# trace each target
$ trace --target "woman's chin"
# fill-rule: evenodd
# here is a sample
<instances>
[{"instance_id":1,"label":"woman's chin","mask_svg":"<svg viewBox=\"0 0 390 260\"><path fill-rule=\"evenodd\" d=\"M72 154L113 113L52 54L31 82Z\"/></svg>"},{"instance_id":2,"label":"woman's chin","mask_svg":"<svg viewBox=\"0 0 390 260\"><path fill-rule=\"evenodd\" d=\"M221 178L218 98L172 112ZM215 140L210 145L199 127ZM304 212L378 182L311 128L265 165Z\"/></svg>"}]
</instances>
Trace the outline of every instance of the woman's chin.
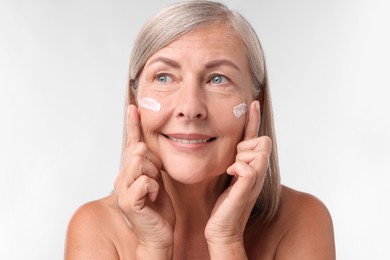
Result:
<instances>
[{"instance_id":1,"label":"woman's chin","mask_svg":"<svg viewBox=\"0 0 390 260\"><path fill-rule=\"evenodd\" d=\"M214 180L216 177L221 176L224 172L219 171L214 173L209 171L205 172L206 171L198 171L180 170L180 171L173 169L169 169L169 168L164 171L167 176L176 182L181 183L187 185L193 185L202 183L202 182Z\"/></svg>"}]
</instances>

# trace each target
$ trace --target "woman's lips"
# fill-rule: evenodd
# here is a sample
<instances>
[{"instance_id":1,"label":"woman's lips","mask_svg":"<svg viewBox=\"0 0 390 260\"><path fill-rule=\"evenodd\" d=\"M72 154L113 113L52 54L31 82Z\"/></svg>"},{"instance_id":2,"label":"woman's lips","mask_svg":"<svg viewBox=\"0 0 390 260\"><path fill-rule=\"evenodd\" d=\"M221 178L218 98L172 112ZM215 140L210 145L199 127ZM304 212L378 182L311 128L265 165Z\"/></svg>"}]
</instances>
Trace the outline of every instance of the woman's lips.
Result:
<instances>
[{"instance_id":1,"label":"woman's lips","mask_svg":"<svg viewBox=\"0 0 390 260\"><path fill-rule=\"evenodd\" d=\"M200 134L161 134L165 137L173 141L174 142L185 144L198 144L210 142L215 140L217 138L211 136Z\"/></svg>"}]
</instances>

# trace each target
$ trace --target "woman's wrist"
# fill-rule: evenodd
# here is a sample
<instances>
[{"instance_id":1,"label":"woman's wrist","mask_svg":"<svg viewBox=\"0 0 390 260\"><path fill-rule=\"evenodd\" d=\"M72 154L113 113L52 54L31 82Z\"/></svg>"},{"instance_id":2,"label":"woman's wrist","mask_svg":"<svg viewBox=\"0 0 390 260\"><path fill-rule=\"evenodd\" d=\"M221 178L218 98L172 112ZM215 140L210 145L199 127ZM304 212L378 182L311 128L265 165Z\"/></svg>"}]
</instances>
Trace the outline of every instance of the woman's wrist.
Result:
<instances>
[{"instance_id":1,"label":"woman's wrist","mask_svg":"<svg viewBox=\"0 0 390 260\"><path fill-rule=\"evenodd\" d=\"M243 241L235 241L237 242L227 243L212 243L208 242L208 246L210 257L210 259L216 259L233 260L237 259L238 260L243 260L247 259L247 257Z\"/></svg>"},{"instance_id":2,"label":"woman's wrist","mask_svg":"<svg viewBox=\"0 0 390 260\"><path fill-rule=\"evenodd\" d=\"M173 249L172 247L166 248L154 248L146 247L142 245L138 245L137 249L136 250L136 258L142 260L140 259L145 259L164 260L171 260L173 255Z\"/></svg>"}]
</instances>

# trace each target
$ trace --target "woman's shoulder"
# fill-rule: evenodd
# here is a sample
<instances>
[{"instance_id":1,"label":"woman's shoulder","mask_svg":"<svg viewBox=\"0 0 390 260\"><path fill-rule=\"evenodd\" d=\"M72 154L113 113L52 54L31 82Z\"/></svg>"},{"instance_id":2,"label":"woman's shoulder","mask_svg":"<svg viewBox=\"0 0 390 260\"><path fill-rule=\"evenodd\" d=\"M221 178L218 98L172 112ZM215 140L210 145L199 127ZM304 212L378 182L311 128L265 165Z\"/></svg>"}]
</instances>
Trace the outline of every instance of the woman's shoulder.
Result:
<instances>
[{"instance_id":1,"label":"woman's shoulder","mask_svg":"<svg viewBox=\"0 0 390 260\"><path fill-rule=\"evenodd\" d=\"M276 259L335 259L335 251L333 227L332 219L329 211L323 202L316 197L308 193L301 192L285 186L283 186L279 212L276 218L275 228L280 228L279 232L281 235L276 252Z\"/></svg>"},{"instance_id":2,"label":"woman's shoulder","mask_svg":"<svg viewBox=\"0 0 390 260\"><path fill-rule=\"evenodd\" d=\"M127 246L131 249L131 237L126 225L116 205L113 194L104 198L86 203L76 210L69 223L67 233L65 255L65 259L118 259L121 254L120 250L122 241L128 242Z\"/></svg>"},{"instance_id":3,"label":"woman's shoulder","mask_svg":"<svg viewBox=\"0 0 390 260\"><path fill-rule=\"evenodd\" d=\"M333 227L331 217L327 208L319 199L310 194L302 192L283 186L281 199L279 209L271 222L266 226L252 226L247 233L249 240L248 246L250 258L273 259L334 259L334 248Z\"/></svg>"},{"instance_id":4,"label":"woman's shoulder","mask_svg":"<svg viewBox=\"0 0 390 260\"><path fill-rule=\"evenodd\" d=\"M306 217L307 218L312 219L314 217L322 218L330 220L330 213L325 205L320 199L315 196L311 194L292 189L286 186L282 186L282 193L280 205L280 211L279 213L290 219L297 221L307 221Z\"/></svg>"},{"instance_id":5,"label":"woman's shoulder","mask_svg":"<svg viewBox=\"0 0 390 260\"><path fill-rule=\"evenodd\" d=\"M100 232L105 231L103 229L107 227L107 224L111 223L112 216L115 211L115 205L112 194L109 196L83 204L83 205L78 208L73 215L70 221L69 226L71 232L73 228L79 232L86 234L93 232L98 228ZM106 225L100 225L104 223Z\"/></svg>"}]
</instances>

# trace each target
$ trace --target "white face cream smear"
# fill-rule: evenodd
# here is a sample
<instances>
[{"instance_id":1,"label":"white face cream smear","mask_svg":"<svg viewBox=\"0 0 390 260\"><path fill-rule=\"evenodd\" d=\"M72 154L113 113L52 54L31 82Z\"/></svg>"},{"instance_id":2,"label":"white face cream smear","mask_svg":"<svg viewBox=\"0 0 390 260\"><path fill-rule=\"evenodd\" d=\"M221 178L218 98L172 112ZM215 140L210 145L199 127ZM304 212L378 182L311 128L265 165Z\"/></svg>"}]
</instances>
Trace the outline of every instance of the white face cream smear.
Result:
<instances>
[{"instance_id":1,"label":"white face cream smear","mask_svg":"<svg viewBox=\"0 0 390 260\"><path fill-rule=\"evenodd\" d=\"M140 107L154 111L159 112L161 108L161 104L156 100L152 98L147 97L143 97L139 99L138 98L138 103Z\"/></svg>"},{"instance_id":2,"label":"white face cream smear","mask_svg":"<svg viewBox=\"0 0 390 260\"><path fill-rule=\"evenodd\" d=\"M246 103L242 103L238 105L233 108L233 112L236 117L239 118L244 114L247 112L247 105Z\"/></svg>"}]
</instances>

